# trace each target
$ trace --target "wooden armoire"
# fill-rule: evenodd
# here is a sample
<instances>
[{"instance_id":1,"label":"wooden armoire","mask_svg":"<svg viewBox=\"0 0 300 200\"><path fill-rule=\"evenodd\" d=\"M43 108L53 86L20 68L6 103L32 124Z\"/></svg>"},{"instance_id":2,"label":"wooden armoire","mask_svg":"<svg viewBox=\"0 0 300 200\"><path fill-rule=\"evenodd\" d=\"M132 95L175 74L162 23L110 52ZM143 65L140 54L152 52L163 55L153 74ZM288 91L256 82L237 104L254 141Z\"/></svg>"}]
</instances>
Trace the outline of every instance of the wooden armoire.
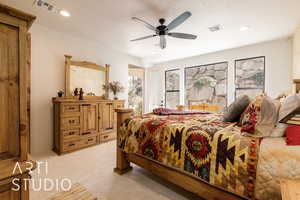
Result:
<instances>
[{"instance_id":1,"label":"wooden armoire","mask_svg":"<svg viewBox=\"0 0 300 200\"><path fill-rule=\"evenodd\" d=\"M28 30L36 17L10 7L0 4L0 112L0 200L28 200L29 196L28 185L24 180L30 177L29 172L35 165L34 161L29 161L28 155L29 147L29 122L30 118L29 113L30 105L29 101L30 97L30 36ZM16 165L21 167L14 171Z\"/></svg>"}]
</instances>

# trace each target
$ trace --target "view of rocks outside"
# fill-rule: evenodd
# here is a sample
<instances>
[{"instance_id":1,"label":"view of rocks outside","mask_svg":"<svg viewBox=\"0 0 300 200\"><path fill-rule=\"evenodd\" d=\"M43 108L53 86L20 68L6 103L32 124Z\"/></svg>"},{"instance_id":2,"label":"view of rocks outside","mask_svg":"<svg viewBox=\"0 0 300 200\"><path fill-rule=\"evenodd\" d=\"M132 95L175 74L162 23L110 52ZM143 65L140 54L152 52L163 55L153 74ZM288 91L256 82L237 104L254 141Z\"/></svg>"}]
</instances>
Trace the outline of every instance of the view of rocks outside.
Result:
<instances>
[{"instance_id":1,"label":"view of rocks outside","mask_svg":"<svg viewBox=\"0 0 300 200\"><path fill-rule=\"evenodd\" d=\"M251 98L255 97L263 92L264 92L265 76L265 57L260 57L256 58L252 58L240 60L237 60L235 64L236 75L235 79L236 83L236 98L237 98L242 95L247 95Z\"/></svg>"},{"instance_id":2,"label":"view of rocks outside","mask_svg":"<svg viewBox=\"0 0 300 200\"><path fill-rule=\"evenodd\" d=\"M135 115L141 115L143 111L143 79L139 77L135 76L129 76L129 85L128 96L128 100L129 108L130 108L134 109Z\"/></svg>"},{"instance_id":3,"label":"view of rocks outside","mask_svg":"<svg viewBox=\"0 0 300 200\"><path fill-rule=\"evenodd\" d=\"M221 111L225 109L227 105L227 80L228 62L222 63L193 67L185 69L185 77L186 99L186 105L188 105L190 101L197 102L197 104L206 103L212 105L218 105Z\"/></svg>"},{"instance_id":4,"label":"view of rocks outside","mask_svg":"<svg viewBox=\"0 0 300 200\"><path fill-rule=\"evenodd\" d=\"M176 109L176 106L180 104L180 90L179 92L180 86L180 70L169 70L171 71L166 71L165 77L166 85L166 97L165 95L166 108L175 109Z\"/></svg>"}]
</instances>

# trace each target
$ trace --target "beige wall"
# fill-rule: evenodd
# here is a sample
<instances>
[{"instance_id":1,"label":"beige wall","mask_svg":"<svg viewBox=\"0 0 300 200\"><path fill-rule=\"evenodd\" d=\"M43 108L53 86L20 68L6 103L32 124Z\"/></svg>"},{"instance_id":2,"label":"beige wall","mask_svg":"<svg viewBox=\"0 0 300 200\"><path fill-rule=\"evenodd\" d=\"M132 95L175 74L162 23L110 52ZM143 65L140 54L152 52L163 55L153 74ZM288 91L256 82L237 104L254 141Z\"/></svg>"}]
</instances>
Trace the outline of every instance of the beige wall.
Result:
<instances>
[{"instance_id":1,"label":"beige wall","mask_svg":"<svg viewBox=\"0 0 300 200\"><path fill-rule=\"evenodd\" d=\"M64 88L64 54L68 54L73 56L75 60L85 60L95 62L99 64L111 64L110 76L110 80L117 80L127 87L128 79L128 64L133 64L140 65L139 59L129 56L105 47L98 43L81 37L72 36L72 34L67 34L53 31L37 24L34 24L31 30L32 36L32 64L31 77L32 75L31 92L31 148L32 154L39 154L51 151L53 140L52 133L53 129L52 112L52 105L51 98L57 95L57 90ZM127 100L127 90L119 97Z\"/></svg>"},{"instance_id":2,"label":"beige wall","mask_svg":"<svg viewBox=\"0 0 300 200\"><path fill-rule=\"evenodd\" d=\"M299 26L294 36L293 41L293 78L296 79L300 79L300 26Z\"/></svg>"}]
</instances>

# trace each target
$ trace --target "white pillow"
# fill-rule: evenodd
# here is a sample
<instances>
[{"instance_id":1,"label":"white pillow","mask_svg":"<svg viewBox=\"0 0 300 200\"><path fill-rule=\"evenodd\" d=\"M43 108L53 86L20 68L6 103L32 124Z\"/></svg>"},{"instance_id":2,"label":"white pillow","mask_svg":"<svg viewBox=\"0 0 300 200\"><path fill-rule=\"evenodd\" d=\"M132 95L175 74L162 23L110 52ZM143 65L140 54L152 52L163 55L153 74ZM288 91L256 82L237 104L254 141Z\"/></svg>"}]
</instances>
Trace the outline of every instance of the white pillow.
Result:
<instances>
[{"instance_id":1,"label":"white pillow","mask_svg":"<svg viewBox=\"0 0 300 200\"><path fill-rule=\"evenodd\" d=\"M278 120L280 121L286 117L288 115L295 110L300 107L300 96L299 94L295 94L287 97L282 103L281 107L279 111L279 118Z\"/></svg>"},{"instance_id":2,"label":"white pillow","mask_svg":"<svg viewBox=\"0 0 300 200\"><path fill-rule=\"evenodd\" d=\"M287 124L279 123L278 122L276 126L272 131L270 137L283 137L288 126Z\"/></svg>"}]
</instances>

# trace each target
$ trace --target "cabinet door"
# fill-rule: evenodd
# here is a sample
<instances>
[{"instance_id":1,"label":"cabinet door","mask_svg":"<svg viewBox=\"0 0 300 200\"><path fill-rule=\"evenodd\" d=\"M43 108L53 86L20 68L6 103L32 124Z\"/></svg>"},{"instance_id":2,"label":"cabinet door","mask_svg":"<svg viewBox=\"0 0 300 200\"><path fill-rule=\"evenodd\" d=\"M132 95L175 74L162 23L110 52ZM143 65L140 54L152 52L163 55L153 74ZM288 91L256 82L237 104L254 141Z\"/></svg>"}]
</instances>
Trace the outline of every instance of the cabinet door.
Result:
<instances>
[{"instance_id":1,"label":"cabinet door","mask_svg":"<svg viewBox=\"0 0 300 200\"><path fill-rule=\"evenodd\" d=\"M19 147L19 143L20 138L19 133L20 105L19 107L20 97L19 93L21 89L19 86L19 78L20 74L19 65L19 42L18 44L19 33L18 29L12 26L6 25L0 23L0 154L18 156L20 151Z\"/></svg>"},{"instance_id":2,"label":"cabinet door","mask_svg":"<svg viewBox=\"0 0 300 200\"><path fill-rule=\"evenodd\" d=\"M113 129L113 104L110 102L106 102L108 103L101 103L99 107L99 113L100 117L99 122L101 128L98 130L102 132L109 131L112 129Z\"/></svg>"},{"instance_id":3,"label":"cabinet door","mask_svg":"<svg viewBox=\"0 0 300 200\"><path fill-rule=\"evenodd\" d=\"M16 183L20 184L20 190L18 191L13 191L12 188L16 188L16 186L11 183L12 179L7 179L5 180L0 182L0 199L3 200L20 200L21 198L21 194L22 187L19 181ZM27 192L28 190L24 192L23 191L24 195L28 194ZM2 184L2 182L5 182L5 184Z\"/></svg>"},{"instance_id":4,"label":"cabinet door","mask_svg":"<svg viewBox=\"0 0 300 200\"><path fill-rule=\"evenodd\" d=\"M10 190L3 191L5 192L0 192L0 199L3 200L20 200L20 192L15 192L9 189Z\"/></svg>"},{"instance_id":5,"label":"cabinet door","mask_svg":"<svg viewBox=\"0 0 300 200\"><path fill-rule=\"evenodd\" d=\"M98 129L97 124L98 117L97 110L97 104L81 104L81 134L86 134L94 132L97 132Z\"/></svg>"}]
</instances>

